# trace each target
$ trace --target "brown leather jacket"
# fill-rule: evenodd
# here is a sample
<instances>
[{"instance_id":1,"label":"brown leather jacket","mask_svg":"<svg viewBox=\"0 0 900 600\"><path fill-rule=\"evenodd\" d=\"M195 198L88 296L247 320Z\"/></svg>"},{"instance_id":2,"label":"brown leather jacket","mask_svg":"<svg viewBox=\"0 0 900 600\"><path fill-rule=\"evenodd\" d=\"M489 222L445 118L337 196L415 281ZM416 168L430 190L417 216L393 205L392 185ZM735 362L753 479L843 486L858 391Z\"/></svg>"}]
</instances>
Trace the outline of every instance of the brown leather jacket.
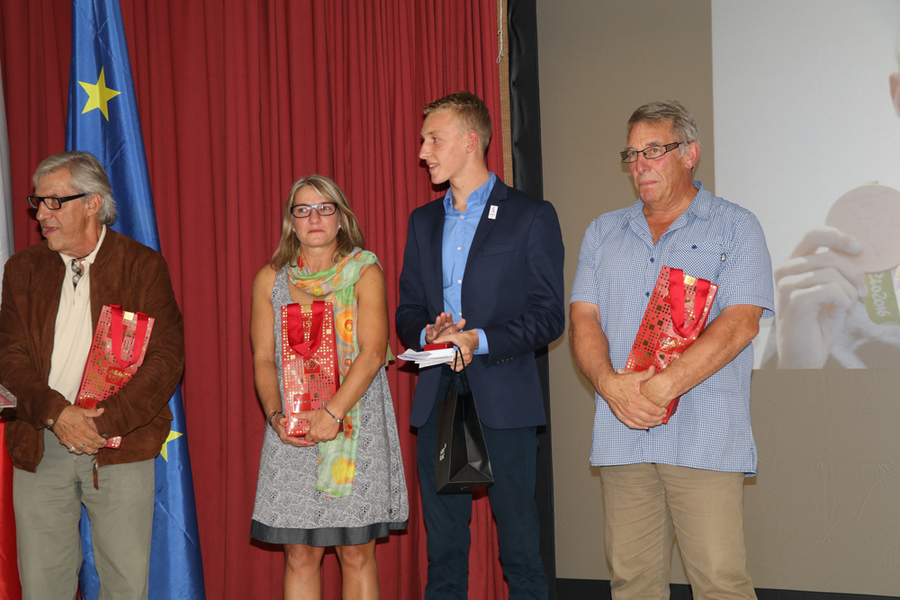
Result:
<instances>
[{"instance_id":1,"label":"brown leather jacket","mask_svg":"<svg viewBox=\"0 0 900 600\"><path fill-rule=\"evenodd\" d=\"M100 404L107 410L94 421L99 432L109 436L124 436L120 449L100 449L96 457L99 466L141 461L156 457L168 434L172 417L167 404L182 375L184 362L183 320L175 299L166 263L161 254L108 228L106 237L90 269L92 322L97 324L102 306L116 303L127 311L142 311L155 319L144 362L126 387ZM13 465L34 473L43 455L43 429L53 425L70 402L47 385L49 375L56 317L66 268L58 253L50 250L44 241L15 254L5 265L0 308L0 381L19 399L14 418L7 421L5 433L7 446Z\"/></svg>"}]
</instances>

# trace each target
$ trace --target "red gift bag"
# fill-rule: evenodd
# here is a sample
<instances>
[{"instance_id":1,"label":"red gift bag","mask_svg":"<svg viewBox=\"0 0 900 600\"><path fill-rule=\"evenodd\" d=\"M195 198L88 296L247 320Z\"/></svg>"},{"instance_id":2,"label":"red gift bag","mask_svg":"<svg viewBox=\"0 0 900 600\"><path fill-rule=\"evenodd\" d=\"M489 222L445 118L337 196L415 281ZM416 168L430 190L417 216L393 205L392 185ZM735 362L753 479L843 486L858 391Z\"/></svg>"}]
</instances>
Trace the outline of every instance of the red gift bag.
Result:
<instances>
[{"instance_id":1,"label":"red gift bag","mask_svg":"<svg viewBox=\"0 0 900 600\"><path fill-rule=\"evenodd\" d=\"M154 319L141 312L126 312L118 305L105 305L102 309L95 331L90 352L76 402L77 406L88 409L94 409L99 401L103 401L123 388L137 371L144 359L153 325ZM109 439L104 447L111 448L119 448L122 437L115 437Z\"/></svg>"},{"instance_id":2,"label":"red gift bag","mask_svg":"<svg viewBox=\"0 0 900 600\"><path fill-rule=\"evenodd\" d=\"M339 375L333 311L333 304L315 300L311 305L289 304L282 307L281 317L282 329L282 357L285 413L287 420L287 435L294 437L303 437L310 421L297 417L296 413L322 408L334 396L339 384ZM304 441L304 445L313 445Z\"/></svg>"},{"instance_id":3,"label":"red gift bag","mask_svg":"<svg viewBox=\"0 0 900 600\"><path fill-rule=\"evenodd\" d=\"M663 265L643 318L626 365L626 371L642 371L654 366L659 372L682 354L697 338L706 325L718 286L708 281L685 275L682 270ZM663 423L667 423L676 410L681 397L672 400Z\"/></svg>"}]
</instances>

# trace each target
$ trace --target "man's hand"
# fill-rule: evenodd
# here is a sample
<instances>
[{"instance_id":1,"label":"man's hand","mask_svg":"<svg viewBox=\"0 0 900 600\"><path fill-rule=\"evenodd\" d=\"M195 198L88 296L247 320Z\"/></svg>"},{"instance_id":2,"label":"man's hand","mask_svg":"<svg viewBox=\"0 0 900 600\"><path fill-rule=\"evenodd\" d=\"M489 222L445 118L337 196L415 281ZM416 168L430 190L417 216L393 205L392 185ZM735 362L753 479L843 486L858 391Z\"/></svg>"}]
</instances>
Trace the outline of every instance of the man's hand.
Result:
<instances>
[{"instance_id":1,"label":"man's hand","mask_svg":"<svg viewBox=\"0 0 900 600\"><path fill-rule=\"evenodd\" d=\"M104 412L105 408L93 409L84 409L73 405L65 408L60 414L52 430L61 444L68 448L70 452L77 454L95 454L108 442L97 431L93 418L98 417Z\"/></svg>"},{"instance_id":2,"label":"man's hand","mask_svg":"<svg viewBox=\"0 0 900 600\"><path fill-rule=\"evenodd\" d=\"M668 406L674 398L670 398L669 386L666 385L662 378L656 377L651 377L642 381L638 385L639 390L644 397L656 405L668 408ZM626 373L625 369L617 369L616 373L621 375ZM655 366L650 368L655 370Z\"/></svg>"},{"instance_id":3,"label":"man's hand","mask_svg":"<svg viewBox=\"0 0 900 600\"><path fill-rule=\"evenodd\" d=\"M461 330L465 323L465 319L460 319L459 323L454 323L451 313L444 312L437 316L434 325L426 325L425 330L425 338L426 344L438 343L442 340L437 339L444 334L457 332Z\"/></svg>"},{"instance_id":4,"label":"man's hand","mask_svg":"<svg viewBox=\"0 0 900 600\"><path fill-rule=\"evenodd\" d=\"M459 329L458 331L446 333L434 340L438 343L449 342L454 344L459 351L457 356L461 355L461 361L456 356L448 362L455 371L460 371L471 362L475 351L479 346L479 339L478 332L474 329L466 331L461 331L465 323L465 319L461 319L457 324Z\"/></svg>"},{"instance_id":5,"label":"man's hand","mask_svg":"<svg viewBox=\"0 0 900 600\"><path fill-rule=\"evenodd\" d=\"M614 415L625 425L633 429L646 429L661 424L667 411L649 400L641 393L641 385L653 378L656 373L653 367L645 371L627 373L622 369L614 370L610 362L608 341L602 328L599 306L594 303L580 302L571 302L569 336L575 358L577 363L588 380L601 397L605 399Z\"/></svg>"},{"instance_id":6,"label":"man's hand","mask_svg":"<svg viewBox=\"0 0 900 600\"><path fill-rule=\"evenodd\" d=\"M448 362L456 371L460 371L471 362L474 352L480 345L477 330L462 331L467 321L463 318L454 323L452 315L446 312L439 314L433 325L426 325L425 338L426 344L450 342L458 348L461 360L457 358Z\"/></svg>"},{"instance_id":7,"label":"man's hand","mask_svg":"<svg viewBox=\"0 0 900 600\"><path fill-rule=\"evenodd\" d=\"M861 269L847 258L860 253L861 245L855 238L836 229L828 227L809 231L801 240L788 260L774 273L776 281L778 368L821 368L825 364L836 337L841 330L849 312L866 292L865 276ZM821 248L825 248L826 252L817 252Z\"/></svg>"},{"instance_id":8,"label":"man's hand","mask_svg":"<svg viewBox=\"0 0 900 600\"><path fill-rule=\"evenodd\" d=\"M595 387L602 397L608 404L612 412L623 424L633 429L647 429L661 424L667 413L666 409L653 403L641 393L641 386L655 375L655 368L651 366L648 370L637 372L624 372L621 368L615 373L607 376L601 381L595 382Z\"/></svg>"}]
</instances>

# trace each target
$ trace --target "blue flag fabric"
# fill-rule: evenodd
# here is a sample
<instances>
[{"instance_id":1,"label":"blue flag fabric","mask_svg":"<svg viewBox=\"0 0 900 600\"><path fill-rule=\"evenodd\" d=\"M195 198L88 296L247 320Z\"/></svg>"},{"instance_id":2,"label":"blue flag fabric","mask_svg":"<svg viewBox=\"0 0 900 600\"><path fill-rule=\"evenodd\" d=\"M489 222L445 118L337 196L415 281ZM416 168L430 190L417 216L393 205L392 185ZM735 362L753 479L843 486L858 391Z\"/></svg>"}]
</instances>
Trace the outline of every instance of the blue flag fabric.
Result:
<instances>
[{"instance_id":1,"label":"blue flag fabric","mask_svg":"<svg viewBox=\"0 0 900 600\"><path fill-rule=\"evenodd\" d=\"M144 147L119 0L72 0L73 36L69 88L66 149L92 152L107 170L117 204L118 219L113 229L159 251L160 247ZM171 432L156 461L156 491L151 552L149 596L151 600L190 599L205 600L205 595L197 520L181 393L179 387L169 402L173 417ZM97 600L99 583L94 563L88 516L83 509L81 526L84 560L80 576L83 600Z\"/></svg>"}]
</instances>

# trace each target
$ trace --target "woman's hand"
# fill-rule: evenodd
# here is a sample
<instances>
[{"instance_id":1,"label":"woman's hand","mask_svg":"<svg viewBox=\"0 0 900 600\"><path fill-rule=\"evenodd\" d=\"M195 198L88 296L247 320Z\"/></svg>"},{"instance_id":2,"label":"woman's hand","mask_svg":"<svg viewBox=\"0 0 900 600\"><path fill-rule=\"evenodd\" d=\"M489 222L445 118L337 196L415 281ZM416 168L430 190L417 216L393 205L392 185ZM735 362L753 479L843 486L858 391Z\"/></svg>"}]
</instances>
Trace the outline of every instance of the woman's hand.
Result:
<instances>
[{"instance_id":1,"label":"woman's hand","mask_svg":"<svg viewBox=\"0 0 900 600\"><path fill-rule=\"evenodd\" d=\"M324 408L311 411L307 411L296 413L297 417L301 419L308 419L309 423L305 437L306 442L316 443L329 441L335 439L340 431L340 424L336 419L342 419L342 415L336 414L334 419Z\"/></svg>"},{"instance_id":2,"label":"woman's hand","mask_svg":"<svg viewBox=\"0 0 900 600\"><path fill-rule=\"evenodd\" d=\"M278 413L272 420L271 425L275 430L282 442L286 444L298 447L307 447L309 440L303 437L292 436L288 436L286 431L287 419L285 415Z\"/></svg>"}]
</instances>

